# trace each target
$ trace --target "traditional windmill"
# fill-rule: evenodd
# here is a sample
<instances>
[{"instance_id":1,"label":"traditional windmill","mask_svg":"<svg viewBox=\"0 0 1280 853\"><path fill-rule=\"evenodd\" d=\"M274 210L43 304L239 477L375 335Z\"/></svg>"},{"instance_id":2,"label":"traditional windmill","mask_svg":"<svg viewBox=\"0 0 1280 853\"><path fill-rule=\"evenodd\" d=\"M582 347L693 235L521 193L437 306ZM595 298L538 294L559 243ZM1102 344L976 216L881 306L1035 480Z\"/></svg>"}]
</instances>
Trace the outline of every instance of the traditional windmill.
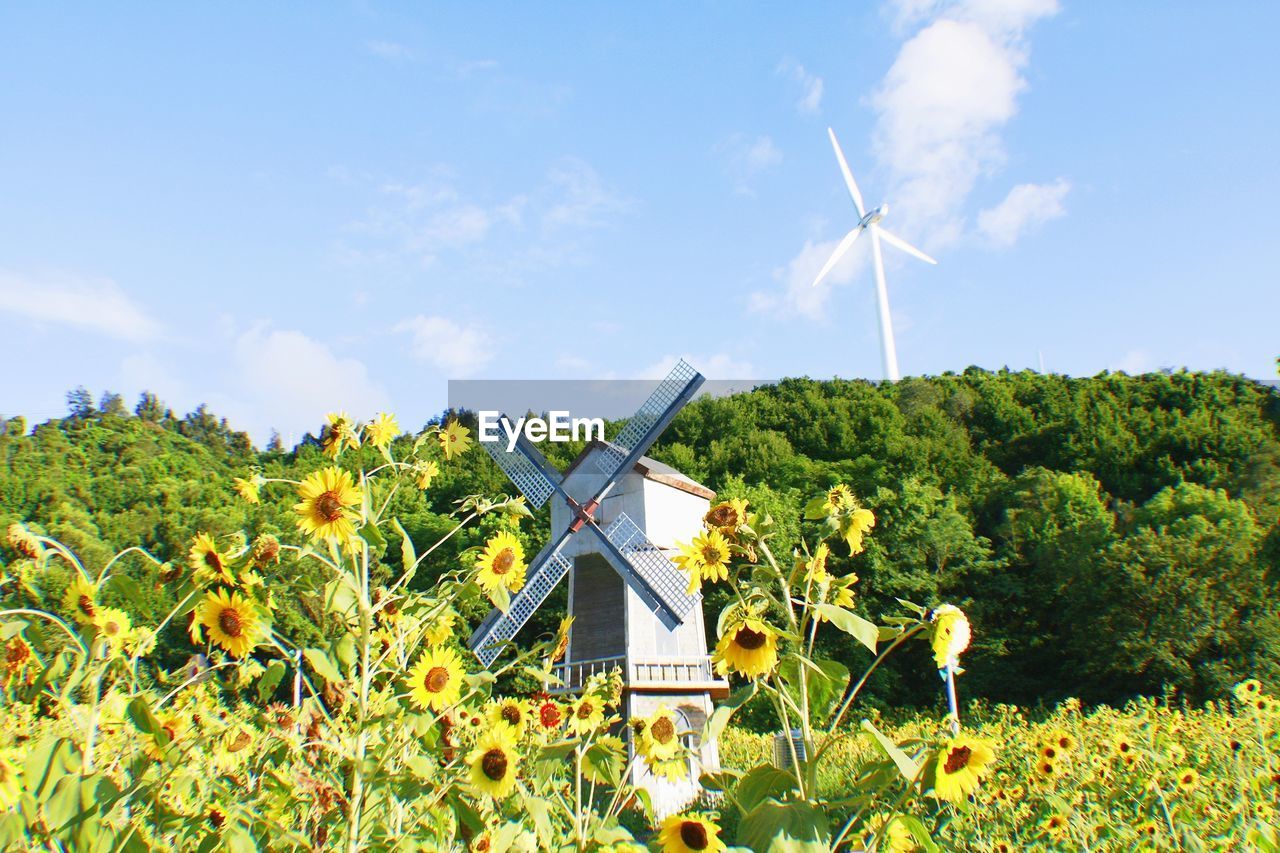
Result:
<instances>
[{"instance_id":1,"label":"traditional windmill","mask_svg":"<svg viewBox=\"0 0 1280 853\"><path fill-rule=\"evenodd\" d=\"M579 690L592 673L622 668L625 688L625 710L630 717L647 716L664 703L694 731L699 731L712 709L711 699L726 694L729 686L714 673L707 651L700 595L688 594L686 577L665 555L677 538L690 539L696 532L714 493L672 469L643 455L705 380L682 360L652 393L613 442L593 441L562 476L522 434L509 452L507 435L482 445L535 509L554 495L561 499L552 504L552 537L530 564L525 585L512 599L506 614L494 609L471 636L469 646L488 667L566 574L570 576L569 610L574 617L566 658L558 672L565 692ZM658 814L675 812L697 796L699 772L718 769L718 751L715 743L690 743L699 761L691 762L689 779L677 783L655 779L639 761L632 781L648 789ZM655 545L650 533L667 547Z\"/></svg>"}]
</instances>

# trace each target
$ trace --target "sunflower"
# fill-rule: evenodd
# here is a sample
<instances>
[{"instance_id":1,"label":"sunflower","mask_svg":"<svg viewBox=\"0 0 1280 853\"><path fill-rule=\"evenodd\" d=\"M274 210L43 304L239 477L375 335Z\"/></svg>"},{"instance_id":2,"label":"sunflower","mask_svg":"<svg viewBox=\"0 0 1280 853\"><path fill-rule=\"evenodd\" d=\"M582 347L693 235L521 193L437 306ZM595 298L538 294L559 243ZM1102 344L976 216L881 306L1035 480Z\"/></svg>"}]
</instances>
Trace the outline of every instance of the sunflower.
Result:
<instances>
[{"instance_id":1,"label":"sunflower","mask_svg":"<svg viewBox=\"0 0 1280 853\"><path fill-rule=\"evenodd\" d=\"M889 851L889 853L916 853L920 848L906 823L895 816L888 816L880 814L872 817L867 826L869 834L866 840L868 848L872 839L878 833L882 843L878 849Z\"/></svg>"},{"instance_id":2,"label":"sunflower","mask_svg":"<svg viewBox=\"0 0 1280 853\"><path fill-rule=\"evenodd\" d=\"M575 618L571 615L562 618L558 627L554 645L549 656L550 662L554 663L562 659L566 652L570 641L570 632Z\"/></svg>"},{"instance_id":3,"label":"sunflower","mask_svg":"<svg viewBox=\"0 0 1280 853\"><path fill-rule=\"evenodd\" d=\"M369 442L379 449L386 448L401 431L396 418L392 413L380 413L371 421L364 425L365 436Z\"/></svg>"},{"instance_id":4,"label":"sunflower","mask_svg":"<svg viewBox=\"0 0 1280 853\"><path fill-rule=\"evenodd\" d=\"M419 489L424 490L428 489L434 479L439 473L439 465L433 461L428 460L426 461L419 461L415 463L412 469L415 483Z\"/></svg>"},{"instance_id":5,"label":"sunflower","mask_svg":"<svg viewBox=\"0 0 1280 853\"><path fill-rule=\"evenodd\" d=\"M1176 773L1177 785L1182 791L1191 791L1196 787L1199 781L1199 774L1195 769L1188 767L1183 767Z\"/></svg>"},{"instance_id":6,"label":"sunflower","mask_svg":"<svg viewBox=\"0 0 1280 853\"><path fill-rule=\"evenodd\" d=\"M1236 685L1233 689L1233 693L1238 700L1244 701L1248 701L1260 695L1262 687L1260 682L1256 679L1248 679Z\"/></svg>"},{"instance_id":7,"label":"sunflower","mask_svg":"<svg viewBox=\"0 0 1280 853\"><path fill-rule=\"evenodd\" d=\"M643 721L644 725L643 732L638 740L639 750L645 758L660 761L673 758L680 752L681 746L677 722L673 713L664 706L660 706L655 714Z\"/></svg>"},{"instance_id":8,"label":"sunflower","mask_svg":"<svg viewBox=\"0 0 1280 853\"><path fill-rule=\"evenodd\" d=\"M255 474L247 479L239 478L234 478L233 483L235 490L242 499L251 504L260 504L260 488L265 482L260 475Z\"/></svg>"},{"instance_id":9,"label":"sunflower","mask_svg":"<svg viewBox=\"0 0 1280 853\"><path fill-rule=\"evenodd\" d=\"M349 542L355 535L356 514L350 508L361 503L362 497L360 489L353 484L350 473L330 467L308 475L298 487L298 492L302 500L293 507L299 517L296 523L301 531L319 539L334 538Z\"/></svg>"},{"instance_id":10,"label":"sunflower","mask_svg":"<svg viewBox=\"0 0 1280 853\"><path fill-rule=\"evenodd\" d=\"M727 580L729 560L731 556L729 543L718 529L712 529L695 537L692 544L698 556L699 572L703 580Z\"/></svg>"},{"instance_id":11,"label":"sunflower","mask_svg":"<svg viewBox=\"0 0 1280 853\"><path fill-rule=\"evenodd\" d=\"M1118 738L1113 741L1112 748L1112 752L1116 757L1125 758L1135 757L1136 753L1133 744L1124 738Z\"/></svg>"},{"instance_id":12,"label":"sunflower","mask_svg":"<svg viewBox=\"0 0 1280 853\"><path fill-rule=\"evenodd\" d=\"M354 450L359 448L359 439L355 423L346 412L328 413L326 417L328 423L322 430L320 442L325 455L336 459L343 449L348 448Z\"/></svg>"},{"instance_id":13,"label":"sunflower","mask_svg":"<svg viewBox=\"0 0 1280 853\"><path fill-rule=\"evenodd\" d=\"M1060 774L1058 766L1054 760L1042 756L1036 760L1035 771L1037 775L1041 780L1046 781L1058 777Z\"/></svg>"},{"instance_id":14,"label":"sunflower","mask_svg":"<svg viewBox=\"0 0 1280 853\"><path fill-rule=\"evenodd\" d=\"M470 781L480 791L498 800L507 797L514 789L518 768L519 756L515 749L509 732L502 726L490 731L480 738L474 750L467 755L467 762L470 766Z\"/></svg>"},{"instance_id":15,"label":"sunflower","mask_svg":"<svg viewBox=\"0 0 1280 853\"><path fill-rule=\"evenodd\" d=\"M852 587L859 579L857 575L852 573L834 581L831 588L831 603L844 608L851 608L856 601Z\"/></svg>"},{"instance_id":16,"label":"sunflower","mask_svg":"<svg viewBox=\"0 0 1280 853\"><path fill-rule=\"evenodd\" d=\"M822 583L831 580L831 576L826 572L826 566L830 553L830 547L823 541L816 548L811 559L803 564L807 578L814 583Z\"/></svg>"},{"instance_id":17,"label":"sunflower","mask_svg":"<svg viewBox=\"0 0 1280 853\"><path fill-rule=\"evenodd\" d=\"M1063 752L1068 752L1075 748L1076 744L1075 738L1069 733L1060 729L1054 731L1047 742Z\"/></svg>"},{"instance_id":18,"label":"sunflower","mask_svg":"<svg viewBox=\"0 0 1280 853\"><path fill-rule=\"evenodd\" d=\"M218 550L215 540L211 535L202 532L196 535L188 555L188 562L193 571L195 583L202 585L217 582L234 585L234 575L229 565L230 557Z\"/></svg>"},{"instance_id":19,"label":"sunflower","mask_svg":"<svg viewBox=\"0 0 1280 853\"><path fill-rule=\"evenodd\" d=\"M518 592L524 585L527 566L524 560L523 544L509 531L500 531L489 540L475 562L475 567L478 571L477 582L485 592L491 594L500 587L504 587L511 592Z\"/></svg>"},{"instance_id":20,"label":"sunflower","mask_svg":"<svg viewBox=\"0 0 1280 853\"><path fill-rule=\"evenodd\" d=\"M976 790L985 767L994 759L994 752L985 741L960 736L949 740L937 757L934 785L934 794L939 799L954 803L963 801Z\"/></svg>"},{"instance_id":21,"label":"sunflower","mask_svg":"<svg viewBox=\"0 0 1280 853\"><path fill-rule=\"evenodd\" d=\"M159 729L150 736L144 739L144 752L154 759L162 760L166 751L186 733L188 726L187 720L182 714L175 712L167 712L159 715L158 720L160 724Z\"/></svg>"},{"instance_id":22,"label":"sunflower","mask_svg":"<svg viewBox=\"0 0 1280 853\"><path fill-rule=\"evenodd\" d=\"M839 527L840 534L849 546L851 555L861 553L864 549L863 541L865 534L873 528L875 523L874 514L869 510L862 508L854 508L841 516Z\"/></svg>"},{"instance_id":23,"label":"sunflower","mask_svg":"<svg viewBox=\"0 0 1280 853\"><path fill-rule=\"evenodd\" d=\"M429 646L434 647L444 644L454 633L454 626L459 614L451 608L446 608L429 623L424 632L424 638Z\"/></svg>"},{"instance_id":24,"label":"sunflower","mask_svg":"<svg viewBox=\"0 0 1280 853\"><path fill-rule=\"evenodd\" d=\"M776 632L764 622L752 617L745 617L730 626L718 642L713 658L717 671L722 674L732 671L750 678L756 678L766 675L774 669L778 661Z\"/></svg>"},{"instance_id":25,"label":"sunflower","mask_svg":"<svg viewBox=\"0 0 1280 853\"><path fill-rule=\"evenodd\" d=\"M530 721L531 712L526 702L511 697L507 697L497 702L491 703L486 710L486 716L494 727L507 727L513 740L518 740L526 731Z\"/></svg>"},{"instance_id":26,"label":"sunflower","mask_svg":"<svg viewBox=\"0 0 1280 853\"><path fill-rule=\"evenodd\" d=\"M130 618L127 613L116 608L101 607L97 609L93 622L99 634L113 651L120 651L129 637L132 627Z\"/></svg>"},{"instance_id":27,"label":"sunflower","mask_svg":"<svg viewBox=\"0 0 1280 853\"><path fill-rule=\"evenodd\" d=\"M32 534L21 523L15 522L9 525L7 529L7 540L9 544L15 551L24 556L33 559L40 557L43 552L43 547L37 538Z\"/></svg>"},{"instance_id":28,"label":"sunflower","mask_svg":"<svg viewBox=\"0 0 1280 853\"><path fill-rule=\"evenodd\" d=\"M936 664L940 670L948 666L954 668L958 667L958 656L967 649L971 638L971 629L966 616L959 608L949 604L943 604L935 610L932 617L933 627L931 642Z\"/></svg>"},{"instance_id":29,"label":"sunflower","mask_svg":"<svg viewBox=\"0 0 1280 853\"><path fill-rule=\"evenodd\" d=\"M565 720L564 708L545 694L540 694L535 700L534 712L539 731L545 734L557 732Z\"/></svg>"},{"instance_id":30,"label":"sunflower","mask_svg":"<svg viewBox=\"0 0 1280 853\"><path fill-rule=\"evenodd\" d=\"M243 658L259 643L261 629L258 613L252 603L238 592L220 589L216 592L208 592L195 609L195 623L209 630L210 639L234 657Z\"/></svg>"},{"instance_id":31,"label":"sunflower","mask_svg":"<svg viewBox=\"0 0 1280 853\"><path fill-rule=\"evenodd\" d=\"M13 753L7 752L0 752L0 811L7 812L16 806L20 799L22 790L20 766Z\"/></svg>"},{"instance_id":32,"label":"sunflower","mask_svg":"<svg viewBox=\"0 0 1280 853\"><path fill-rule=\"evenodd\" d=\"M578 735L587 735L599 728L605 722L604 700L591 691L587 691L569 704L568 726L570 733Z\"/></svg>"},{"instance_id":33,"label":"sunflower","mask_svg":"<svg viewBox=\"0 0 1280 853\"><path fill-rule=\"evenodd\" d=\"M1043 830L1054 840L1061 840L1065 838L1069 830L1069 818L1066 814L1054 813L1040 823Z\"/></svg>"},{"instance_id":34,"label":"sunflower","mask_svg":"<svg viewBox=\"0 0 1280 853\"><path fill-rule=\"evenodd\" d=\"M829 490L823 503L829 516L851 509L855 506L855 500L852 492L849 487L843 484L839 484Z\"/></svg>"},{"instance_id":35,"label":"sunflower","mask_svg":"<svg viewBox=\"0 0 1280 853\"><path fill-rule=\"evenodd\" d=\"M77 622L84 624L93 623L97 610L96 598L98 586L78 574L64 595L63 602L64 608L72 613Z\"/></svg>"},{"instance_id":36,"label":"sunflower","mask_svg":"<svg viewBox=\"0 0 1280 853\"><path fill-rule=\"evenodd\" d=\"M470 431L455 420L451 420L437 431L437 437L446 460L450 460L467 452L471 446Z\"/></svg>"},{"instance_id":37,"label":"sunflower","mask_svg":"<svg viewBox=\"0 0 1280 853\"><path fill-rule=\"evenodd\" d=\"M718 504L710 509L705 515L703 521L706 527L717 530L726 537L733 536L747 521L747 500L734 498Z\"/></svg>"},{"instance_id":38,"label":"sunflower","mask_svg":"<svg viewBox=\"0 0 1280 853\"><path fill-rule=\"evenodd\" d=\"M695 814L689 815L674 815L663 821L658 837L662 853L701 853L706 850L715 853L726 850L726 845L719 839L720 827L709 818Z\"/></svg>"},{"instance_id":39,"label":"sunflower","mask_svg":"<svg viewBox=\"0 0 1280 853\"><path fill-rule=\"evenodd\" d=\"M409 678L411 698L420 709L441 712L457 702L461 696L465 672L461 660L452 648L432 648L423 654L411 672Z\"/></svg>"}]
</instances>

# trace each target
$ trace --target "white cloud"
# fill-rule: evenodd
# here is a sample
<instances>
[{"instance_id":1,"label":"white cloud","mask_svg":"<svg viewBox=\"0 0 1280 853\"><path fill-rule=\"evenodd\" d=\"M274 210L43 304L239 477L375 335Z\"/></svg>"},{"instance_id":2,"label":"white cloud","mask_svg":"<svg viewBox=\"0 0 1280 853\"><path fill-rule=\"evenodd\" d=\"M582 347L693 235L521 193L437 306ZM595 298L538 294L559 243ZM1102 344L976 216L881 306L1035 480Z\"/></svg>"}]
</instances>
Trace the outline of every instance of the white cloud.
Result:
<instances>
[{"instance_id":1,"label":"white cloud","mask_svg":"<svg viewBox=\"0 0 1280 853\"><path fill-rule=\"evenodd\" d=\"M815 243L808 241L796 256L786 266L774 270L774 279L782 284L783 290L780 295L762 292L753 293L749 298L748 309L757 313L767 313L781 309L815 320L823 318L829 296L834 287L847 284L864 271L867 265L867 242L862 240L857 241L817 287L813 286L814 279L838 244L838 240Z\"/></svg>"},{"instance_id":2,"label":"white cloud","mask_svg":"<svg viewBox=\"0 0 1280 853\"><path fill-rule=\"evenodd\" d=\"M410 350L414 357L427 362L451 377L460 378L471 375L492 361L496 353L494 340L487 332L476 326L464 326L446 318L436 316L418 315L396 325L392 331L411 334Z\"/></svg>"},{"instance_id":3,"label":"white cloud","mask_svg":"<svg viewBox=\"0 0 1280 853\"><path fill-rule=\"evenodd\" d=\"M404 45L396 42L385 40L370 40L365 42L365 49L374 55L384 59L395 61L402 61L414 58L415 54L411 49Z\"/></svg>"},{"instance_id":4,"label":"white cloud","mask_svg":"<svg viewBox=\"0 0 1280 853\"><path fill-rule=\"evenodd\" d=\"M1022 234L1045 222L1063 216L1065 212L1063 201L1070 190L1070 184L1064 179L1060 178L1052 184L1039 185L1030 183L1020 184L1011 189L1005 199L996 206L982 211L978 216L978 230L998 245L1012 246Z\"/></svg>"},{"instance_id":5,"label":"white cloud","mask_svg":"<svg viewBox=\"0 0 1280 853\"><path fill-rule=\"evenodd\" d=\"M804 66L790 59L784 59L777 68L777 72L799 83L803 92L796 104L797 111L803 114L815 114L820 111L824 88L823 79L807 71Z\"/></svg>"},{"instance_id":6,"label":"white cloud","mask_svg":"<svg viewBox=\"0 0 1280 853\"><path fill-rule=\"evenodd\" d=\"M962 0L942 3L905 0L891 5L900 27L924 26L903 44L893 64L871 99L878 121L873 135L876 158L890 175L895 206L903 212L902 232L925 230L933 245L954 238L962 231L962 207L978 179L1003 164L1004 152L1000 131L1018 111L1018 98L1028 85L1022 74L1029 58L1025 33L1034 22L1058 11L1055 0Z\"/></svg>"},{"instance_id":7,"label":"white cloud","mask_svg":"<svg viewBox=\"0 0 1280 853\"><path fill-rule=\"evenodd\" d=\"M598 174L588 163L572 158L567 158L551 168L548 176L549 202L542 217L543 225L551 227L593 227L603 224L609 216L624 211L630 206L630 202L620 197L605 187Z\"/></svg>"},{"instance_id":8,"label":"white cloud","mask_svg":"<svg viewBox=\"0 0 1280 853\"><path fill-rule=\"evenodd\" d=\"M658 379L665 378L681 358L705 376L712 379L737 379L752 378L755 371L749 362L739 360L728 354L722 352L709 355L667 355L658 361L639 371L635 379Z\"/></svg>"},{"instance_id":9,"label":"white cloud","mask_svg":"<svg viewBox=\"0 0 1280 853\"><path fill-rule=\"evenodd\" d=\"M713 151L723 158L725 173L735 182L735 191L741 194L750 195L754 194L750 186L751 181L762 172L780 163L784 157L769 135L761 135L752 140L742 133L736 133L715 144Z\"/></svg>"},{"instance_id":10,"label":"white cloud","mask_svg":"<svg viewBox=\"0 0 1280 853\"><path fill-rule=\"evenodd\" d=\"M129 298L113 280L61 274L26 276L0 270L0 313L9 313L34 321L74 327L129 341L143 341L158 337L161 325Z\"/></svg>"}]
</instances>

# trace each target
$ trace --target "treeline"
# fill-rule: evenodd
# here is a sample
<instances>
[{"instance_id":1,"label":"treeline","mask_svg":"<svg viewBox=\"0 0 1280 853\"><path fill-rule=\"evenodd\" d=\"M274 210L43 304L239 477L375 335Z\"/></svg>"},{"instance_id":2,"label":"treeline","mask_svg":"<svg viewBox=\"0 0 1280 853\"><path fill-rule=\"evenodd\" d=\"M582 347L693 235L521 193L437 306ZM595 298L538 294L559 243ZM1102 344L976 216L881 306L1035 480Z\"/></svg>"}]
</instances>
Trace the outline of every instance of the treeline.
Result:
<instances>
[{"instance_id":1,"label":"treeline","mask_svg":"<svg viewBox=\"0 0 1280 853\"><path fill-rule=\"evenodd\" d=\"M728 496L741 496L774 515L791 536L818 534L798 517L805 499L837 482L848 483L879 520L866 552L850 562L836 545L836 569L859 574L860 607L870 616L892 610L898 597L929 605L948 600L967 608L976 631L963 688L970 694L1023 704L1074 696L1108 702L1172 688L1191 699L1211 698L1245 676L1280 683L1280 392L1251 380L1217 372L1081 378L972 370L890 384L796 379L726 398L697 400L683 411L651 454ZM182 561L196 531L292 534L289 496L253 507L235 497L230 480L257 465L267 477L298 478L326 462L311 439L288 451L277 443L262 452L203 407L179 419L149 394L131 412L115 394L97 403L80 388L69 396L71 415L28 430L20 418L0 425L0 524L22 519L68 543L96 566L124 547L141 544L162 559ZM471 493L510 493L511 487L482 452L451 462L427 491L397 493L394 510L421 548L450 530L454 501ZM938 694L922 649L877 674L873 696L885 703L933 702ZM167 604L140 564L132 564L115 593L160 609ZM305 599L283 608L277 628L302 636L314 629ZM484 527L455 538L439 551L442 566L485 537ZM282 565L273 579L284 602L297 579L295 567ZM540 612L534 631L550 629L563 606L563 594ZM834 636L826 655L856 661L865 653ZM526 528L532 554L545 536L545 512ZM557 444L549 453L562 469L578 448ZM176 625L171 637L174 659L190 651ZM5 582L0 597L20 595L18 583ZM708 610L723 604L712 590Z\"/></svg>"}]
</instances>

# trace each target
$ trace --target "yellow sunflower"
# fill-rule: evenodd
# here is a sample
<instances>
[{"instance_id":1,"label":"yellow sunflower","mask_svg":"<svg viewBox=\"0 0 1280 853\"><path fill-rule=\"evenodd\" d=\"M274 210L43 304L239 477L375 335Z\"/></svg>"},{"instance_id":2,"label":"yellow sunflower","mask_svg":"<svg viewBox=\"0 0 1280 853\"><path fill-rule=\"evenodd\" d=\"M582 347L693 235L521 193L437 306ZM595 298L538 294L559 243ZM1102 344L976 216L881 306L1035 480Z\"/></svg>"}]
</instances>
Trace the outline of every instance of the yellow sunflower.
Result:
<instances>
[{"instance_id":1,"label":"yellow sunflower","mask_svg":"<svg viewBox=\"0 0 1280 853\"><path fill-rule=\"evenodd\" d=\"M415 483L419 489L424 490L428 489L434 479L439 473L439 465L433 461L428 460L426 461L419 461L415 463L412 469Z\"/></svg>"},{"instance_id":2,"label":"yellow sunflower","mask_svg":"<svg viewBox=\"0 0 1280 853\"><path fill-rule=\"evenodd\" d=\"M97 609L93 622L98 631L99 636L106 641L111 650L118 651L122 649L130 635L132 628L130 617L123 611L116 608L102 607Z\"/></svg>"},{"instance_id":3,"label":"yellow sunflower","mask_svg":"<svg viewBox=\"0 0 1280 853\"><path fill-rule=\"evenodd\" d=\"M822 583L830 580L831 576L825 571L831 548L823 541L816 548L811 559L805 563L806 576L814 583Z\"/></svg>"},{"instance_id":4,"label":"yellow sunflower","mask_svg":"<svg viewBox=\"0 0 1280 853\"><path fill-rule=\"evenodd\" d=\"M1262 687L1260 682L1256 679L1248 679L1236 685L1233 689L1233 693L1237 699L1246 702L1250 701L1261 694Z\"/></svg>"},{"instance_id":5,"label":"yellow sunflower","mask_svg":"<svg viewBox=\"0 0 1280 853\"><path fill-rule=\"evenodd\" d=\"M336 538L345 542L355 538L357 513L351 508L360 504L362 500L361 490L352 482L351 473L330 467L308 475L298 487L298 492L302 500L293 507L299 517L296 523L301 531L319 539Z\"/></svg>"},{"instance_id":6,"label":"yellow sunflower","mask_svg":"<svg viewBox=\"0 0 1280 853\"><path fill-rule=\"evenodd\" d=\"M565 654L569 646L571 629L575 618L571 615L562 618L560 622L552 649L549 658L552 663L559 661Z\"/></svg>"},{"instance_id":7,"label":"yellow sunflower","mask_svg":"<svg viewBox=\"0 0 1280 853\"><path fill-rule=\"evenodd\" d=\"M915 853L921 849L905 822L895 816L880 814L872 817L867 826L869 832L866 840L868 848L875 835L879 834L881 845L878 849L886 850L890 853Z\"/></svg>"},{"instance_id":8,"label":"yellow sunflower","mask_svg":"<svg viewBox=\"0 0 1280 853\"><path fill-rule=\"evenodd\" d=\"M486 716L494 727L507 727L513 740L518 740L526 731L530 722L531 712L526 702L512 697L508 697L496 702L490 703L486 710Z\"/></svg>"},{"instance_id":9,"label":"yellow sunflower","mask_svg":"<svg viewBox=\"0 0 1280 853\"><path fill-rule=\"evenodd\" d=\"M209 631L209 639L236 658L244 658L260 641L261 627L258 614L252 603L238 592L220 589L216 592L208 592L195 609L195 622Z\"/></svg>"},{"instance_id":10,"label":"yellow sunflower","mask_svg":"<svg viewBox=\"0 0 1280 853\"><path fill-rule=\"evenodd\" d=\"M64 595L63 602L64 608L73 614L76 621L82 624L89 624L93 622L98 608L96 598L98 589L97 585L87 580L82 575L77 575Z\"/></svg>"},{"instance_id":11,"label":"yellow sunflower","mask_svg":"<svg viewBox=\"0 0 1280 853\"><path fill-rule=\"evenodd\" d=\"M855 602L855 597L852 587L859 579L857 575L852 573L835 580L831 587L831 603L844 608L851 608ZM818 619L825 619L821 615Z\"/></svg>"},{"instance_id":12,"label":"yellow sunflower","mask_svg":"<svg viewBox=\"0 0 1280 853\"><path fill-rule=\"evenodd\" d=\"M500 531L490 539L476 560L475 567L478 571L477 582L489 595L501 586L513 593L519 591L524 585L527 566L524 560L523 546L513 534L507 531Z\"/></svg>"},{"instance_id":13,"label":"yellow sunflower","mask_svg":"<svg viewBox=\"0 0 1280 853\"><path fill-rule=\"evenodd\" d=\"M580 735L587 735L599 728L605 721L605 704L604 700L591 691L587 691L570 703L567 721L569 731L573 734Z\"/></svg>"},{"instance_id":14,"label":"yellow sunflower","mask_svg":"<svg viewBox=\"0 0 1280 853\"><path fill-rule=\"evenodd\" d=\"M11 751L0 752L0 811L8 812L18 804L22 792L20 764Z\"/></svg>"},{"instance_id":15,"label":"yellow sunflower","mask_svg":"<svg viewBox=\"0 0 1280 853\"><path fill-rule=\"evenodd\" d=\"M943 604L935 610L932 617L933 628L931 642L936 664L940 670L948 665L954 668L958 665L958 656L967 649L971 638L970 625L965 615L959 608L949 604Z\"/></svg>"},{"instance_id":16,"label":"yellow sunflower","mask_svg":"<svg viewBox=\"0 0 1280 853\"><path fill-rule=\"evenodd\" d=\"M364 426L365 434L370 443L380 449L387 447L395 437L401 433L395 415L387 413L380 413L371 421Z\"/></svg>"},{"instance_id":17,"label":"yellow sunflower","mask_svg":"<svg viewBox=\"0 0 1280 853\"><path fill-rule=\"evenodd\" d=\"M841 536L849 546L851 555L861 553L864 549L863 540L866 534L874 527L875 521L874 515L870 510L862 508L855 508L842 518L839 527Z\"/></svg>"},{"instance_id":18,"label":"yellow sunflower","mask_svg":"<svg viewBox=\"0 0 1280 853\"><path fill-rule=\"evenodd\" d=\"M456 456L464 454L471 447L470 431L455 420L451 420L436 432L442 452L447 460L451 460Z\"/></svg>"},{"instance_id":19,"label":"yellow sunflower","mask_svg":"<svg viewBox=\"0 0 1280 853\"><path fill-rule=\"evenodd\" d=\"M1179 770L1176 775L1177 783L1179 788L1185 791L1191 791L1196 787L1199 781L1199 774L1194 768L1184 767Z\"/></svg>"},{"instance_id":20,"label":"yellow sunflower","mask_svg":"<svg viewBox=\"0 0 1280 853\"><path fill-rule=\"evenodd\" d=\"M934 794L939 799L951 802L961 802L976 790L985 766L994 760L994 752L985 741L960 736L949 740L937 757L934 785Z\"/></svg>"},{"instance_id":21,"label":"yellow sunflower","mask_svg":"<svg viewBox=\"0 0 1280 853\"><path fill-rule=\"evenodd\" d=\"M519 756L515 749L509 732L500 726L488 732L479 739L476 746L466 757L470 768L469 780L478 790L498 800L506 798L514 789L518 770Z\"/></svg>"},{"instance_id":22,"label":"yellow sunflower","mask_svg":"<svg viewBox=\"0 0 1280 853\"><path fill-rule=\"evenodd\" d=\"M441 712L454 704L460 699L464 683L465 670L456 652L448 648L433 648L427 650L419 659L409 676L411 698L420 709Z\"/></svg>"},{"instance_id":23,"label":"yellow sunflower","mask_svg":"<svg viewBox=\"0 0 1280 853\"><path fill-rule=\"evenodd\" d=\"M706 527L716 529L723 535L727 537L734 535L747 522L747 501L743 499L731 499L728 501L722 502L711 508L705 515L703 520Z\"/></svg>"},{"instance_id":24,"label":"yellow sunflower","mask_svg":"<svg viewBox=\"0 0 1280 853\"><path fill-rule=\"evenodd\" d=\"M677 543L681 553L674 558L675 564L689 575L688 593L692 594L698 591L704 580L727 580L727 569L730 556L730 549L727 541L717 528L697 535L690 543Z\"/></svg>"},{"instance_id":25,"label":"yellow sunflower","mask_svg":"<svg viewBox=\"0 0 1280 853\"><path fill-rule=\"evenodd\" d=\"M839 484L828 491L824 504L828 514L832 515L853 508L856 503L852 492L849 487L843 484Z\"/></svg>"},{"instance_id":26,"label":"yellow sunflower","mask_svg":"<svg viewBox=\"0 0 1280 853\"><path fill-rule=\"evenodd\" d=\"M7 529L7 540L9 544L15 551L24 556L33 559L40 557L43 552L43 547L37 538L21 523L13 522Z\"/></svg>"},{"instance_id":27,"label":"yellow sunflower","mask_svg":"<svg viewBox=\"0 0 1280 853\"><path fill-rule=\"evenodd\" d=\"M662 853L704 853L708 851L715 853L726 850L726 845L719 839L720 827L709 818L695 814L688 815L673 815L663 821L658 837Z\"/></svg>"},{"instance_id":28,"label":"yellow sunflower","mask_svg":"<svg viewBox=\"0 0 1280 853\"><path fill-rule=\"evenodd\" d=\"M678 726L674 714L664 706L660 706L656 713L645 720L642 733L638 739L639 750L644 757L659 761L673 758L681 751L681 745Z\"/></svg>"},{"instance_id":29,"label":"yellow sunflower","mask_svg":"<svg viewBox=\"0 0 1280 853\"><path fill-rule=\"evenodd\" d=\"M251 504L260 504L260 489L264 482L263 478L259 475L255 474L246 479L242 478L233 478L233 484L236 491L242 499Z\"/></svg>"},{"instance_id":30,"label":"yellow sunflower","mask_svg":"<svg viewBox=\"0 0 1280 853\"><path fill-rule=\"evenodd\" d=\"M229 557L218 550L216 543L211 535L201 532L196 537L189 552L188 561L193 571L196 582L201 585L214 582L230 584L234 583L234 577L229 565Z\"/></svg>"},{"instance_id":31,"label":"yellow sunflower","mask_svg":"<svg viewBox=\"0 0 1280 853\"><path fill-rule=\"evenodd\" d=\"M440 646L453 636L455 623L459 615L451 608L447 608L431 621L424 631L424 638L430 647Z\"/></svg>"},{"instance_id":32,"label":"yellow sunflower","mask_svg":"<svg viewBox=\"0 0 1280 853\"><path fill-rule=\"evenodd\" d=\"M355 423L346 412L330 413L326 416L328 423L322 431L321 438L322 449L325 455L331 458L337 458L343 449L348 448L354 450L359 448L359 439Z\"/></svg>"},{"instance_id":33,"label":"yellow sunflower","mask_svg":"<svg viewBox=\"0 0 1280 853\"><path fill-rule=\"evenodd\" d=\"M717 671L723 675L731 671L750 678L758 678L771 672L778 663L777 644L777 634L767 623L752 617L746 617L730 625L718 642L713 658Z\"/></svg>"}]
</instances>

